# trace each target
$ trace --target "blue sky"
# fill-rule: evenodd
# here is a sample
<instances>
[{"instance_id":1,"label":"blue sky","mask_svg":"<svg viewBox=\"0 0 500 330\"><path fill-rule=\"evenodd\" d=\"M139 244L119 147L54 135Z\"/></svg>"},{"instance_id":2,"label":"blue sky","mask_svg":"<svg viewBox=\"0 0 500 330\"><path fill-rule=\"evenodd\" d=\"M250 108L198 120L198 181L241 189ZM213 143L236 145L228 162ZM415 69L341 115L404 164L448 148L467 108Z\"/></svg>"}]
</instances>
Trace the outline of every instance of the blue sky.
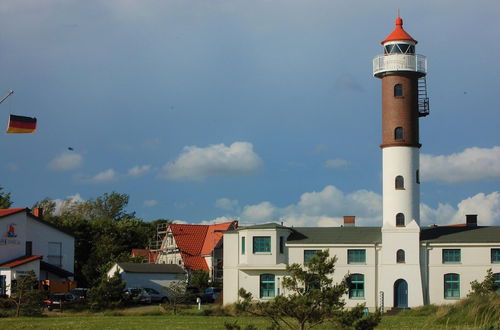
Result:
<instances>
[{"instance_id":1,"label":"blue sky","mask_svg":"<svg viewBox=\"0 0 500 330\"><path fill-rule=\"evenodd\" d=\"M255 1L52 0L3 0L0 5L0 95L12 88L16 93L0 106L0 115L6 126L9 113L38 117L38 133L19 135L1 133L0 185L11 192L15 206L29 206L44 198L85 200L113 191L130 194L129 209L147 221L163 217L195 224L237 218L244 223L279 221L298 226L337 225L343 215L356 215L360 225L381 225L381 118L380 81L372 77L371 58L383 52L380 43L392 30L399 7L406 31L419 41L416 51L429 57L428 87L432 114L421 120L421 224L463 222L466 213L479 213L479 223L500 225L500 70L498 34L500 30L500 4L495 1L295 1Z\"/></svg>"}]
</instances>

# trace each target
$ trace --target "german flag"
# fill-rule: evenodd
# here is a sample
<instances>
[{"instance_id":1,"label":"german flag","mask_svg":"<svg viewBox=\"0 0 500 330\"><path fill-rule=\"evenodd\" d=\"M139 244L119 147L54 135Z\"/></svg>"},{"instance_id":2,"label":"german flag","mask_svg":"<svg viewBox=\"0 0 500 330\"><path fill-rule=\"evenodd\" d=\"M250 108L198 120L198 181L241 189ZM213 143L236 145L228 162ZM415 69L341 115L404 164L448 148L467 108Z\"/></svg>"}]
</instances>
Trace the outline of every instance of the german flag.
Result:
<instances>
[{"instance_id":1,"label":"german flag","mask_svg":"<svg viewBox=\"0 0 500 330\"><path fill-rule=\"evenodd\" d=\"M12 115L11 113L7 130L7 133L34 133L36 130L36 125L37 119L35 118L22 116Z\"/></svg>"}]
</instances>

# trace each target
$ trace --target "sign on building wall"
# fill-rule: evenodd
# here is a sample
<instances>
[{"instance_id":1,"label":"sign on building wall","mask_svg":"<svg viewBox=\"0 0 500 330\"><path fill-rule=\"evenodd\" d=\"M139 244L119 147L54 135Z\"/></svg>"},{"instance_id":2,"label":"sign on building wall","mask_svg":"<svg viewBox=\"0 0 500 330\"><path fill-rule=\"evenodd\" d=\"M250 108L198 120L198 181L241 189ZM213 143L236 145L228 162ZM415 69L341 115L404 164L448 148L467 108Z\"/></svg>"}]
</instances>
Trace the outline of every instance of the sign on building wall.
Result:
<instances>
[{"instance_id":1,"label":"sign on building wall","mask_svg":"<svg viewBox=\"0 0 500 330\"><path fill-rule=\"evenodd\" d=\"M16 227L17 227L16 223L10 223L5 226L2 230L2 235L0 239L0 245L20 245L21 243L19 239L17 239L18 233L17 235Z\"/></svg>"}]
</instances>

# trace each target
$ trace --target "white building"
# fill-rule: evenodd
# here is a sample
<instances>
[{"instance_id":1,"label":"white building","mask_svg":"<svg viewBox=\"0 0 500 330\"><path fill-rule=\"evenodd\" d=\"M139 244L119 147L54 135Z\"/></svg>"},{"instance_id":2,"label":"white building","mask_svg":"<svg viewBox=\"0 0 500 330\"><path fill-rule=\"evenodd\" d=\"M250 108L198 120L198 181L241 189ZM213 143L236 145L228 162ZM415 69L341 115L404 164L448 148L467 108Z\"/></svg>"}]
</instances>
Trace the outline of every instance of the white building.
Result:
<instances>
[{"instance_id":1,"label":"white building","mask_svg":"<svg viewBox=\"0 0 500 330\"><path fill-rule=\"evenodd\" d=\"M303 263L318 250L328 249L331 256L335 255L338 259L334 279L341 280L346 274L350 274L352 284L346 302L349 307L363 302L368 307L406 308L432 303L438 304L452 302L466 296L470 289L470 281L483 279L487 269L492 268L500 285L500 227L477 227L477 216L468 214L466 223L462 225L424 228L420 227L420 189L419 152L421 145L419 139L419 118L427 116L429 112L425 77L427 73L427 57L415 53L416 42L402 27L404 21L398 16L394 30L382 43L385 53L373 58L373 75L382 80L382 140L383 176L383 227L354 227L354 217L346 217L344 226L332 228L288 228L273 223L241 228L224 234L224 303L237 302L238 288L244 288L259 299L269 299L282 292L280 282L288 263Z\"/></svg>"},{"instance_id":2,"label":"white building","mask_svg":"<svg viewBox=\"0 0 500 330\"><path fill-rule=\"evenodd\" d=\"M107 277L112 277L117 271L128 288L152 288L160 292L174 282L182 281L186 281L186 271L179 266L174 264L163 264L141 263L116 263L107 273Z\"/></svg>"},{"instance_id":3,"label":"white building","mask_svg":"<svg viewBox=\"0 0 500 330\"><path fill-rule=\"evenodd\" d=\"M19 276L26 274L29 270L33 270L40 280L47 285L70 285L73 278L74 264L74 238L71 234L64 232L42 219L39 215L39 208L32 211L27 208L0 209L0 294L10 294L11 283Z\"/></svg>"}]
</instances>

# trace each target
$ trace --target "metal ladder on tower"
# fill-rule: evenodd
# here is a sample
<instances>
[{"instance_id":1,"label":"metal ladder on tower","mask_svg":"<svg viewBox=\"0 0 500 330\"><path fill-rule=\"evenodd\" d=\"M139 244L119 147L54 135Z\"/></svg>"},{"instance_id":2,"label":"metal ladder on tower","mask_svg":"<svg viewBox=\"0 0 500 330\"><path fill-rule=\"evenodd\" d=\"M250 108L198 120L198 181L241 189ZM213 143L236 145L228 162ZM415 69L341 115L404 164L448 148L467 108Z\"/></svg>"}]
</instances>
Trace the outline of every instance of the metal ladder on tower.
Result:
<instances>
[{"instance_id":1,"label":"metal ladder on tower","mask_svg":"<svg viewBox=\"0 0 500 330\"><path fill-rule=\"evenodd\" d=\"M427 89L426 78L425 76L423 77L418 79L418 105L419 117L424 117L428 115L430 111L429 106L429 98L427 94Z\"/></svg>"}]
</instances>

